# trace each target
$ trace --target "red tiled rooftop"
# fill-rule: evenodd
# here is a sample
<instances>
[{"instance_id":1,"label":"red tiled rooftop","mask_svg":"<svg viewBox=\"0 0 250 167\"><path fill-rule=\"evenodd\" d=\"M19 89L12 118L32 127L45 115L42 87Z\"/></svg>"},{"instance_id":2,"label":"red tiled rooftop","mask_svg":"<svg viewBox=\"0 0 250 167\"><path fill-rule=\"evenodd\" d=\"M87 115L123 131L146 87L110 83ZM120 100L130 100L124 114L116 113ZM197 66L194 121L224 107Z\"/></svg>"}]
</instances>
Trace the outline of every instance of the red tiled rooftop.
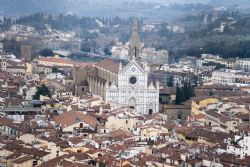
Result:
<instances>
[{"instance_id":1,"label":"red tiled rooftop","mask_svg":"<svg viewBox=\"0 0 250 167\"><path fill-rule=\"evenodd\" d=\"M77 111L69 111L71 112L66 112L62 114L55 117L54 116L54 120L57 124L61 124L64 128L66 126L70 126L79 122L84 122L88 124L93 127L95 127L98 123L98 121L94 118L90 116L85 115Z\"/></svg>"},{"instance_id":2,"label":"red tiled rooftop","mask_svg":"<svg viewBox=\"0 0 250 167\"><path fill-rule=\"evenodd\" d=\"M105 59L101 62L97 64L97 67L105 69L109 71L117 74L119 69L119 62L117 62L114 60L110 58L107 58Z\"/></svg>"},{"instance_id":3,"label":"red tiled rooftop","mask_svg":"<svg viewBox=\"0 0 250 167\"><path fill-rule=\"evenodd\" d=\"M44 61L56 63L65 64L73 65L82 66L91 66L96 64L96 62L83 62L68 60L60 58L48 57L43 57L39 58L40 61Z\"/></svg>"}]
</instances>

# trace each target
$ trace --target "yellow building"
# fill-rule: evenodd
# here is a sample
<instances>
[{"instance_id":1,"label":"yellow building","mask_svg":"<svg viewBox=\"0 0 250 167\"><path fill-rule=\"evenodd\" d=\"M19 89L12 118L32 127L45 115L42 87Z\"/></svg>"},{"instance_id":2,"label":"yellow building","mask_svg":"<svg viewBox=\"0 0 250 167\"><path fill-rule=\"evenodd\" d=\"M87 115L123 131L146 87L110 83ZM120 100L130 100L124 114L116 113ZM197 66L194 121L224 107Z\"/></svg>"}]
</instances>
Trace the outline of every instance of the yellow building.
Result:
<instances>
[{"instance_id":1,"label":"yellow building","mask_svg":"<svg viewBox=\"0 0 250 167\"><path fill-rule=\"evenodd\" d=\"M37 61L39 62L37 63L42 65L49 66L53 66L70 67L74 67L74 65L85 67L86 66L91 66L96 64L96 62L83 62L68 60L60 58L52 57L40 57Z\"/></svg>"},{"instance_id":2,"label":"yellow building","mask_svg":"<svg viewBox=\"0 0 250 167\"><path fill-rule=\"evenodd\" d=\"M201 114L201 109L205 107L209 104L211 104L218 103L219 101L219 99L212 97L196 97L198 98L193 98L192 101L191 110L191 114L192 116L196 115Z\"/></svg>"},{"instance_id":3,"label":"yellow building","mask_svg":"<svg viewBox=\"0 0 250 167\"><path fill-rule=\"evenodd\" d=\"M166 136L168 133L168 129L158 125L146 125L141 127L140 128L140 135L142 139L145 138L151 138L149 139L156 138L162 136Z\"/></svg>"},{"instance_id":4,"label":"yellow building","mask_svg":"<svg viewBox=\"0 0 250 167\"><path fill-rule=\"evenodd\" d=\"M19 141L20 140L26 144L29 145L33 144L34 141L40 144L37 144L38 147L43 149L47 152L50 153L44 157L44 161L47 161L57 157L65 154L67 152L62 151L59 146L58 146L54 143L53 142L49 142L46 140L41 139L36 137L35 135L31 134L24 134L19 137ZM21 161L17 161L20 163L21 163Z\"/></svg>"},{"instance_id":5,"label":"yellow building","mask_svg":"<svg viewBox=\"0 0 250 167\"><path fill-rule=\"evenodd\" d=\"M185 126L181 127L177 127L176 131L178 139L181 141L185 141L186 139L185 138L186 134L191 132L193 128L192 126L186 127L188 126Z\"/></svg>"},{"instance_id":6,"label":"yellow building","mask_svg":"<svg viewBox=\"0 0 250 167\"><path fill-rule=\"evenodd\" d=\"M65 152L73 152L77 153L82 152L86 152L90 150L91 149L84 146L73 146L75 147L71 147L65 148L62 150Z\"/></svg>"},{"instance_id":7,"label":"yellow building","mask_svg":"<svg viewBox=\"0 0 250 167\"><path fill-rule=\"evenodd\" d=\"M30 63L26 63L26 73L32 73L33 72L33 68L34 68L32 64Z\"/></svg>"},{"instance_id":8,"label":"yellow building","mask_svg":"<svg viewBox=\"0 0 250 167\"><path fill-rule=\"evenodd\" d=\"M132 128L135 128L138 122L138 118L133 113L125 111L112 115L107 118L106 126L105 127L111 132L120 129L127 131L130 131L134 129Z\"/></svg>"},{"instance_id":9,"label":"yellow building","mask_svg":"<svg viewBox=\"0 0 250 167\"><path fill-rule=\"evenodd\" d=\"M19 158L14 160L13 162L12 160L13 166L14 167L27 167L34 166L34 165L33 161L35 160L33 156L24 155L24 156L19 157Z\"/></svg>"}]
</instances>

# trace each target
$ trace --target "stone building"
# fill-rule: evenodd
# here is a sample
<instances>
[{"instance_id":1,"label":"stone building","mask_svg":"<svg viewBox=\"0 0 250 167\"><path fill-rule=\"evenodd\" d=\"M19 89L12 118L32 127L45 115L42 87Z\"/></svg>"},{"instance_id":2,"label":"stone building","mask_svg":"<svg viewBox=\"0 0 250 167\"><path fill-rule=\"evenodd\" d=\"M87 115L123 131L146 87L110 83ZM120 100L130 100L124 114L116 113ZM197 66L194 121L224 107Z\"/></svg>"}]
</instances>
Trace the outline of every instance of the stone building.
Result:
<instances>
[{"instance_id":1,"label":"stone building","mask_svg":"<svg viewBox=\"0 0 250 167\"><path fill-rule=\"evenodd\" d=\"M183 121L187 120L188 116L191 116L191 106L185 105L164 105L164 114L167 115L169 121L170 120L176 120Z\"/></svg>"},{"instance_id":2,"label":"stone building","mask_svg":"<svg viewBox=\"0 0 250 167\"><path fill-rule=\"evenodd\" d=\"M159 81L150 81L148 78L149 69L146 63L141 63L134 59L128 62L122 63L109 58L107 58L98 64L94 66L86 68L81 68L75 67L74 73L75 73L74 78L75 88L76 95L80 95L89 91L90 93L101 96L105 101L116 103L136 109L139 113L146 114L152 114L158 112L159 104Z\"/></svg>"},{"instance_id":3,"label":"stone building","mask_svg":"<svg viewBox=\"0 0 250 167\"><path fill-rule=\"evenodd\" d=\"M91 91L89 89L88 77L89 78L98 78L98 72L97 68L93 66L89 66L83 67L74 66L73 73L73 78L75 90L75 92L74 92L76 96L82 96L82 95L87 93ZM97 93L95 92L91 92L92 93Z\"/></svg>"},{"instance_id":4,"label":"stone building","mask_svg":"<svg viewBox=\"0 0 250 167\"><path fill-rule=\"evenodd\" d=\"M0 60L0 68L2 71L6 71L7 69L7 60L3 57L1 57Z\"/></svg>"},{"instance_id":5,"label":"stone building","mask_svg":"<svg viewBox=\"0 0 250 167\"><path fill-rule=\"evenodd\" d=\"M145 114L151 114L155 113L159 111L159 82L150 80L149 75L150 70L146 62L141 62L139 52L137 48L139 48L138 42L131 42L132 44L130 50L130 61L126 62L120 62L116 60L109 58L104 59L103 61L93 66L81 68L77 67L74 68L74 78L75 88L76 95L80 95L88 91L93 94L98 95L104 100L109 102L121 104L123 106L129 107L135 109L138 113ZM134 27L133 30L132 41L138 41L136 33L138 27ZM134 25L137 26L136 22Z\"/></svg>"}]
</instances>

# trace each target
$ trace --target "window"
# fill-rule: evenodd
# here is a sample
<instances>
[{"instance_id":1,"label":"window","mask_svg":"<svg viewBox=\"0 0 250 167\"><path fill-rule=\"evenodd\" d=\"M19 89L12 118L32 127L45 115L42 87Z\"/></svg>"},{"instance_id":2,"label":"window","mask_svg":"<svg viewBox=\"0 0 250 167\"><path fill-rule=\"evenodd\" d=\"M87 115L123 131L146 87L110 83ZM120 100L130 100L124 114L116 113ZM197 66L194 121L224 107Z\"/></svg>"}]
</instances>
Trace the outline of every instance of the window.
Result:
<instances>
[{"instance_id":1,"label":"window","mask_svg":"<svg viewBox=\"0 0 250 167\"><path fill-rule=\"evenodd\" d=\"M137 80L136 77L132 76L132 78L131 76L129 80L130 84L134 84L132 85L136 84Z\"/></svg>"},{"instance_id":2,"label":"window","mask_svg":"<svg viewBox=\"0 0 250 167\"><path fill-rule=\"evenodd\" d=\"M149 109L149 115L152 115L153 114L153 110L151 109Z\"/></svg>"},{"instance_id":3,"label":"window","mask_svg":"<svg viewBox=\"0 0 250 167\"><path fill-rule=\"evenodd\" d=\"M128 124L128 120L126 120L126 124Z\"/></svg>"},{"instance_id":4,"label":"window","mask_svg":"<svg viewBox=\"0 0 250 167\"><path fill-rule=\"evenodd\" d=\"M33 166L37 166L38 163L36 159L34 162L33 160Z\"/></svg>"},{"instance_id":5,"label":"window","mask_svg":"<svg viewBox=\"0 0 250 167\"><path fill-rule=\"evenodd\" d=\"M83 123L80 123L80 126L78 127L83 128Z\"/></svg>"},{"instance_id":6,"label":"window","mask_svg":"<svg viewBox=\"0 0 250 167\"><path fill-rule=\"evenodd\" d=\"M182 114L180 112L177 117L179 117L176 119L181 120L182 118Z\"/></svg>"},{"instance_id":7,"label":"window","mask_svg":"<svg viewBox=\"0 0 250 167\"><path fill-rule=\"evenodd\" d=\"M85 91L84 87L83 89L82 87L82 91Z\"/></svg>"}]
</instances>

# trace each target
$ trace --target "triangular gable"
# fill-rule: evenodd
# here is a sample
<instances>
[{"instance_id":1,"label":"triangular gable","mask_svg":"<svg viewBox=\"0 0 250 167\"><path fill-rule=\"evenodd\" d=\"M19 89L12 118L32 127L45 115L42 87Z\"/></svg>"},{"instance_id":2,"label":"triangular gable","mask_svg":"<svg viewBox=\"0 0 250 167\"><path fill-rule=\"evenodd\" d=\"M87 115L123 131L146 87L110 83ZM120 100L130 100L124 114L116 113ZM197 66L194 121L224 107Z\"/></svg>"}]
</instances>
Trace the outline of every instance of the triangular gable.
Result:
<instances>
[{"instance_id":1,"label":"triangular gable","mask_svg":"<svg viewBox=\"0 0 250 167\"><path fill-rule=\"evenodd\" d=\"M115 83L113 82L109 87L109 89L116 90L118 89Z\"/></svg>"},{"instance_id":2,"label":"triangular gable","mask_svg":"<svg viewBox=\"0 0 250 167\"><path fill-rule=\"evenodd\" d=\"M145 73L145 70L134 60L132 60L123 68L122 73L127 73L125 72L134 73L132 72L139 73Z\"/></svg>"},{"instance_id":3,"label":"triangular gable","mask_svg":"<svg viewBox=\"0 0 250 167\"><path fill-rule=\"evenodd\" d=\"M155 89L155 87L153 83L154 82L151 82L148 87L148 89L153 90L151 89Z\"/></svg>"}]
</instances>

